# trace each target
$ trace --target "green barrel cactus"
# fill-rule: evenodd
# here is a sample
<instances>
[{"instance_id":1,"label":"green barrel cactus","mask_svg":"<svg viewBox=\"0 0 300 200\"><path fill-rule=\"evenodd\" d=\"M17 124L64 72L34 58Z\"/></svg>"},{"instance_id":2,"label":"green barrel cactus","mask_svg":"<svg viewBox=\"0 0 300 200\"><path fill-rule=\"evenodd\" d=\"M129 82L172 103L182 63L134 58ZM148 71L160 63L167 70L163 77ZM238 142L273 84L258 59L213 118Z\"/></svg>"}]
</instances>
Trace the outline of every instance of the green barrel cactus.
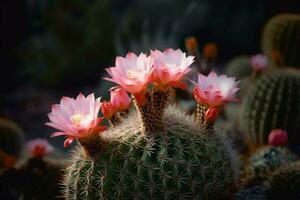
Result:
<instances>
[{"instance_id":1,"label":"green barrel cactus","mask_svg":"<svg viewBox=\"0 0 300 200\"><path fill-rule=\"evenodd\" d=\"M295 148L300 142L300 99L300 73L296 70L285 70L283 71L279 71L266 75L262 76L255 82L253 84L245 97L243 108L243 127L246 133L249 134L252 142L257 145L268 144L268 137L270 132L275 129L284 129L288 134L289 146Z\"/></svg>"},{"instance_id":2,"label":"green barrel cactus","mask_svg":"<svg viewBox=\"0 0 300 200\"><path fill-rule=\"evenodd\" d=\"M278 53L280 57L280 62L274 63L277 64L292 67L300 67L300 36L299 38L300 32L300 15L296 14L280 14L275 16L268 21L264 29L262 37L262 44L261 44L263 52L270 58L274 57L274 52Z\"/></svg>"},{"instance_id":3,"label":"green barrel cactus","mask_svg":"<svg viewBox=\"0 0 300 200\"><path fill-rule=\"evenodd\" d=\"M242 185L250 186L261 185L268 185L270 180L271 175L276 169L285 164L289 162L291 162L297 160L297 155L296 155L286 148L284 147L283 147L266 146L256 151L250 158L247 166L244 171L242 175Z\"/></svg>"},{"instance_id":4,"label":"green barrel cactus","mask_svg":"<svg viewBox=\"0 0 300 200\"><path fill-rule=\"evenodd\" d=\"M23 132L19 126L15 123L9 120L2 118L0 118L0 150L6 154L11 155L17 157L21 154L24 144L24 136Z\"/></svg>"},{"instance_id":5,"label":"green barrel cactus","mask_svg":"<svg viewBox=\"0 0 300 200\"><path fill-rule=\"evenodd\" d=\"M273 173L271 182L269 196L270 194L271 199L288 199L286 200L293 199L298 199L300 196L300 161L294 161L296 162L291 162L284 165L279 168Z\"/></svg>"},{"instance_id":6,"label":"green barrel cactus","mask_svg":"<svg viewBox=\"0 0 300 200\"><path fill-rule=\"evenodd\" d=\"M94 156L88 156L85 152L83 148L77 148L75 151L67 169L64 180L65 189L64 191L66 199L172 199L215 199L228 196L233 188L237 177L237 173L236 162L232 153L232 149L226 141L212 130L208 130L197 127L192 118L183 113L174 107L169 107L166 111L163 117L165 128L150 134L143 134L143 128L137 113L133 113L125 119L123 123L109 129L108 131L101 133L101 137L111 140Z\"/></svg>"}]
</instances>

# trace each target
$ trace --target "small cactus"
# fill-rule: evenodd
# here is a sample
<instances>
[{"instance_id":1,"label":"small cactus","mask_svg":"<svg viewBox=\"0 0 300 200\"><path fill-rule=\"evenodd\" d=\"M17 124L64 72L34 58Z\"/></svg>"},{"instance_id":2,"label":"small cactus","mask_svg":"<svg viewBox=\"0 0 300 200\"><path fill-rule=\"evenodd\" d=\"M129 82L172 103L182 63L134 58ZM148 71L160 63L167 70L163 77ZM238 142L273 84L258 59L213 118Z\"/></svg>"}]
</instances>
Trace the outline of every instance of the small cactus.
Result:
<instances>
[{"instance_id":1,"label":"small cactus","mask_svg":"<svg viewBox=\"0 0 300 200\"><path fill-rule=\"evenodd\" d=\"M225 66L225 74L229 76L232 76L237 77L240 79L246 78L251 76L252 73L251 60L250 56L239 56L230 60Z\"/></svg>"},{"instance_id":2,"label":"small cactus","mask_svg":"<svg viewBox=\"0 0 300 200\"><path fill-rule=\"evenodd\" d=\"M285 164L285 163L297 160L297 156L289 150L288 149L283 147L265 146L253 154L250 158L247 166L243 173L242 177L242 184L245 185L249 186L260 185L268 185L269 183L271 174L280 166Z\"/></svg>"},{"instance_id":3,"label":"small cactus","mask_svg":"<svg viewBox=\"0 0 300 200\"><path fill-rule=\"evenodd\" d=\"M246 133L250 135L251 142L256 145L268 144L268 140L270 132L275 129L284 129L288 134L288 145L294 149L300 141L299 133L300 129L300 89L299 91L300 83L300 74L295 70L285 70L283 71L279 71L266 75L261 76L252 86L245 97L242 114L243 114L243 127Z\"/></svg>"},{"instance_id":4,"label":"small cactus","mask_svg":"<svg viewBox=\"0 0 300 200\"><path fill-rule=\"evenodd\" d=\"M264 29L262 37L262 42L261 44L263 52L268 56L270 60L273 59L275 66L279 67L286 66L291 67L295 67L300 68L300 36L299 38L300 32L300 14L279 14L270 19L267 23ZM274 60L274 53L276 53L277 60Z\"/></svg>"},{"instance_id":5,"label":"small cactus","mask_svg":"<svg viewBox=\"0 0 300 200\"><path fill-rule=\"evenodd\" d=\"M22 165L17 168L15 167L8 169L1 174L0 179L0 199L28 199L45 200L60 199L59 196L61 196L59 186L60 182L61 174L62 163L45 157L49 153L53 150L53 147L49 144L47 140L43 139L35 139L27 142L27 149L30 154L30 158Z\"/></svg>"},{"instance_id":6,"label":"small cactus","mask_svg":"<svg viewBox=\"0 0 300 200\"><path fill-rule=\"evenodd\" d=\"M272 177L270 185L270 190L269 195L271 199L282 199L291 200L298 199L300 196L300 161L294 161L296 162L291 162L284 165L278 168L272 175Z\"/></svg>"},{"instance_id":7,"label":"small cactus","mask_svg":"<svg viewBox=\"0 0 300 200\"><path fill-rule=\"evenodd\" d=\"M11 155L15 157L19 157L23 149L24 143L24 136L23 132L19 126L15 123L7 119L1 118L0 119L0 150L6 154Z\"/></svg>"}]
</instances>

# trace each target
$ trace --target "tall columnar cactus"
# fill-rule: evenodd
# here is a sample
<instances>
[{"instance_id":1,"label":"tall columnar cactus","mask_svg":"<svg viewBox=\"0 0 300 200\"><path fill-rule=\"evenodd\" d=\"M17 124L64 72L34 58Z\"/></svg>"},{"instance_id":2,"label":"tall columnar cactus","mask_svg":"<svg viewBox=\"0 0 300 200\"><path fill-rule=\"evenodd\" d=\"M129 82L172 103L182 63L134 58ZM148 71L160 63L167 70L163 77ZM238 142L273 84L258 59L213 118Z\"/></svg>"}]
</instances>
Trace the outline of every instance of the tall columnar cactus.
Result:
<instances>
[{"instance_id":1,"label":"tall columnar cactus","mask_svg":"<svg viewBox=\"0 0 300 200\"><path fill-rule=\"evenodd\" d=\"M298 199L300 196L300 161L296 161L294 162L288 163L284 165L279 168L273 173L271 182L269 195L271 199Z\"/></svg>"},{"instance_id":2,"label":"tall columnar cactus","mask_svg":"<svg viewBox=\"0 0 300 200\"><path fill-rule=\"evenodd\" d=\"M0 150L5 153L9 155L14 155L12 156L18 157L20 154L24 145L24 137L23 132L19 126L15 123L9 120L2 118L0 118Z\"/></svg>"},{"instance_id":3,"label":"tall columnar cactus","mask_svg":"<svg viewBox=\"0 0 300 200\"><path fill-rule=\"evenodd\" d=\"M229 142L220 134L216 133L212 125L218 114L217 107L226 101L230 101L236 91L236 82L232 79L223 76L219 77L214 73L206 77L200 77L195 95L199 104L203 103L204 110L198 110L196 119L184 113L176 107L169 106L173 87L183 88L187 86L182 82L185 75L191 70L187 67L193 62L193 57L187 57L179 50L166 49L163 53L157 50L151 52L151 57L144 54L137 56L130 52L125 58L117 57L116 62L116 67L106 69L112 77L105 79L118 83L119 87L113 89L110 102L103 102L99 104L99 100L92 95L85 97L81 94L75 99L63 98L60 105L54 105L48 118L52 121L48 125L58 129L54 136L66 135L65 147L69 145L74 139L78 139L80 146L75 151L66 170L63 182L64 186L64 195L66 199L184 199L216 199L232 197L238 173L238 168L234 153ZM129 105L128 96L124 94L124 90L131 93L137 111L118 115L119 111L126 110ZM98 126L102 119L97 118L100 108L107 119L111 122L108 130L102 126ZM217 92L222 81L227 85L226 91L221 90ZM214 85L216 87L202 88L203 81ZM151 80L154 84L148 87ZM218 98L214 98L214 94L218 94Z\"/></svg>"},{"instance_id":4,"label":"tall columnar cactus","mask_svg":"<svg viewBox=\"0 0 300 200\"><path fill-rule=\"evenodd\" d=\"M243 112L243 123L245 130L250 136L251 139L254 144L267 144L269 133L274 129L282 129L288 132L289 145L293 147L300 143L300 137L299 133L300 129L300 89L299 91L300 83L300 74L295 70L287 70L285 71L279 71L268 75L264 75L253 84L245 98Z\"/></svg>"},{"instance_id":5,"label":"tall columnar cactus","mask_svg":"<svg viewBox=\"0 0 300 200\"><path fill-rule=\"evenodd\" d=\"M262 37L262 49L265 54L269 56L270 59L274 58L274 53L278 54L276 60L274 60L276 65L280 65L292 67L300 67L300 36L299 38L300 32L300 15L294 14L280 14L270 19L267 23L264 29Z\"/></svg>"}]
</instances>

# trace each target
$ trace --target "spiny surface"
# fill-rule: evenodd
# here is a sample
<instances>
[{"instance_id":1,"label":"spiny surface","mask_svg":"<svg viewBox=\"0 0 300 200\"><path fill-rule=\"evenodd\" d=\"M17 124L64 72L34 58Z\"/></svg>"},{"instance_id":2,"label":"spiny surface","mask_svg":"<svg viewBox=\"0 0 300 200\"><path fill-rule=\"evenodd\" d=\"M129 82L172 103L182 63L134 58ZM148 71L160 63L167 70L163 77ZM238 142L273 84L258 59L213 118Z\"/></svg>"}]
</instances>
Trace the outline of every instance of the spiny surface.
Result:
<instances>
[{"instance_id":1,"label":"spiny surface","mask_svg":"<svg viewBox=\"0 0 300 200\"><path fill-rule=\"evenodd\" d=\"M226 147L217 135L213 132L208 132L195 126L192 118L184 114L173 108L169 108L164 117L164 123L165 127L164 131L154 133L145 135L141 134L142 129L136 116L132 115L123 123L102 134L110 142L93 158L86 156L81 148L76 149L72 159L69 164L64 180L66 199L181 199L218 199L227 196L234 185L235 171L234 173L232 159L229 154L230 147Z\"/></svg>"}]
</instances>

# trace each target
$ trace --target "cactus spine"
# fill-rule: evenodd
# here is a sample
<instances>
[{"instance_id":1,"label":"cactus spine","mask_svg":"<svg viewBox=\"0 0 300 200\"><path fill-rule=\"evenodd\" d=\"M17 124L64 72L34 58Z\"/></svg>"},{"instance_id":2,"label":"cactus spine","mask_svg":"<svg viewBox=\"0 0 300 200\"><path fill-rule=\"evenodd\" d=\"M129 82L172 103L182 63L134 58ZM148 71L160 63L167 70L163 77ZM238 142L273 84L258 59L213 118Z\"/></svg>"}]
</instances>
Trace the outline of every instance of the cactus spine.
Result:
<instances>
[{"instance_id":1,"label":"cactus spine","mask_svg":"<svg viewBox=\"0 0 300 200\"><path fill-rule=\"evenodd\" d=\"M300 32L300 15L294 14L280 14L270 19L267 23L264 29L262 39L262 49L265 54L271 59L274 55L272 56L275 52L279 54L280 61L275 61L275 65L282 65L292 67L300 67L300 36L299 38Z\"/></svg>"},{"instance_id":2,"label":"cactus spine","mask_svg":"<svg viewBox=\"0 0 300 200\"><path fill-rule=\"evenodd\" d=\"M258 145L263 144L267 144L269 133L274 129L282 129L287 131L289 140L289 145L292 147L296 146L300 141L299 130L300 132L300 106L299 108L300 100L300 74L295 70L288 70L284 71L275 72L271 74L263 76L253 84L245 98L243 113L243 122L246 133L248 133L253 143Z\"/></svg>"}]
</instances>

